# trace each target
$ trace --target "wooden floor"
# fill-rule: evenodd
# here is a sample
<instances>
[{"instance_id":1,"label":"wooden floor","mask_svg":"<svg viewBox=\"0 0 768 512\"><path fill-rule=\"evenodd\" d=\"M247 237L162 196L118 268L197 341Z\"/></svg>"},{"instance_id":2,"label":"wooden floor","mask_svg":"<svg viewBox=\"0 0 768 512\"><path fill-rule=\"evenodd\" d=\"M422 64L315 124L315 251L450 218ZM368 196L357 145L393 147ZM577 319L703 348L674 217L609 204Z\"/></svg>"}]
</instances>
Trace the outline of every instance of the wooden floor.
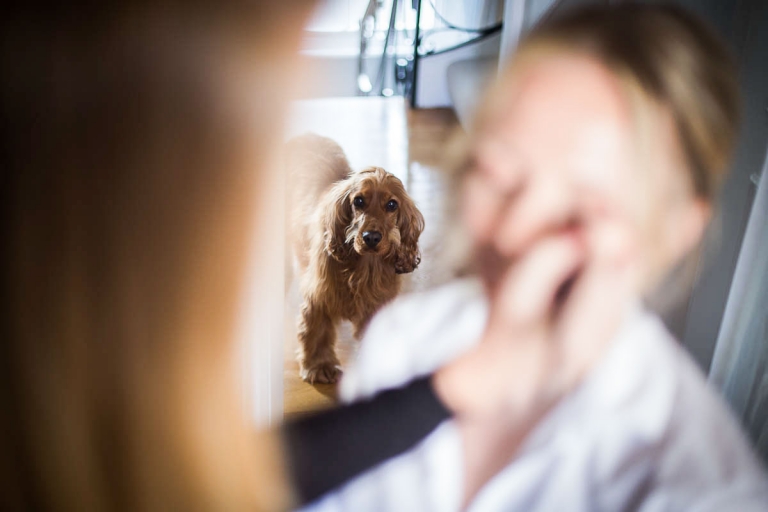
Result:
<instances>
[{"instance_id":1,"label":"wooden floor","mask_svg":"<svg viewBox=\"0 0 768 512\"><path fill-rule=\"evenodd\" d=\"M446 279L445 272L437 262L442 248L446 206L449 184L446 175L438 169L443 160L446 142L459 125L451 109L409 110L402 98L334 98L295 102L288 135L312 132L333 138L341 145L354 169L374 165L382 167L396 175L402 180L424 216L426 228L420 240L423 258L420 267L406 277L404 292L425 289ZM284 410L286 418L336 403L335 385L310 385L300 380L295 359L296 343L296 319L300 300L296 283L292 282L289 288L285 322L286 336L284 374ZM350 326L345 323L340 328L338 350L343 366L353 357L357 346L352 338Z\"/></svg>"}]
</instances>

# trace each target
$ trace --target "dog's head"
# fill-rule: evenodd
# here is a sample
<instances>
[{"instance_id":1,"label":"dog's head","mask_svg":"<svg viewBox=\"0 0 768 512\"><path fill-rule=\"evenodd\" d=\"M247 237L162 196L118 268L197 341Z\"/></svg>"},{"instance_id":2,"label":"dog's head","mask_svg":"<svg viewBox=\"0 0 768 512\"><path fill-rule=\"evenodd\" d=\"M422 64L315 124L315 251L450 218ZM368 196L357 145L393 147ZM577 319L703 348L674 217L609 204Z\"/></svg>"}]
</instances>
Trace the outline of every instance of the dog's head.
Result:
<instances>
[{"instance_id":1,"label":"dog's head","mask_svg":"<svg viewBox=\"0 0 768 512\"><path fill-rule=\"evenodd\" d=\"M413 272L421 260L417 241L424 228L424 219L398 178L378 167L371 167L353 174L330 189L323 215L325 250L338 261L345 261L357 255L380 257L392 263L399 274Z\"/></svg>"}]
</instances>

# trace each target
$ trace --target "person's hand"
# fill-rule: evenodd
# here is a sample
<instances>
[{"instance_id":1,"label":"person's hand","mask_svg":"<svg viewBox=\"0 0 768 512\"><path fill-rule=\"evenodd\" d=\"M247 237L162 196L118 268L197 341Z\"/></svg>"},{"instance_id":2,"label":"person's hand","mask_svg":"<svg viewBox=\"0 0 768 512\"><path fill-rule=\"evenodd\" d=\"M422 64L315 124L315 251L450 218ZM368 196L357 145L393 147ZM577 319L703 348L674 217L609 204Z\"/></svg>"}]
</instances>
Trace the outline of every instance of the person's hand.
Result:
<instances>
[{"instance_id":1,"label":"person's hand","mask_svg":"<svg viewBox=\"0 0 768 512\"><path fill-rule=\"evenodd\" d=\"M477 348L437 372L433 381L438 394L457 416L480 418L517 424L524 428L575 386L600 357L619 326L632 296L632 252L626 224L609 211L603 209L590 212L582 221L548 231L542 228L537 238L520 239L526 244L512 248L528 247L518 256L512 256L497 273L497 282L488 284L491 302L489 320L482 340ZM507 256L496 254L495 259L504 261Z\"/></svg>"},{"instance_id":2,"label":"person's hand","mask_svg":"<svg viewBox=\"0 0 768 512\"><path fill-rule=\"evenodd\" d=\"M492 282L486 282L491 299L489 320L482 340L477 348L436 372L433 382L438 395L456 415L464 449L464 504L468 503L478 490L512 458L528 433L546 411L575 386L599 359L622 320L631 296L632 255L625 223L607 214L594 216L588 223L547 233L544 229L526 251L506 266L501 255L493 254L486 263L501 268L488 273Z\"/></svg>"}]
</instances>

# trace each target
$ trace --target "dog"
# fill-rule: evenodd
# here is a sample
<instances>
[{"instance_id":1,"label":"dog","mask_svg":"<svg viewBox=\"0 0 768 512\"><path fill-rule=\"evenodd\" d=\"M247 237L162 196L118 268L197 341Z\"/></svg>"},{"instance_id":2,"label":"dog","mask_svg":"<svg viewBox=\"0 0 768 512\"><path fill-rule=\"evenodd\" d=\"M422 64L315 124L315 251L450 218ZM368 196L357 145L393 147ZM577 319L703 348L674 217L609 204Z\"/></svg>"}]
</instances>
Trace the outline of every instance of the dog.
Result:
<instances>
[{"instance_id":1,"label":"dog","mask_svg":"<svg viewBox=\"0 0 768 512\"><path fill-rule=\"evenodd\" d=\"M340 363L335 351L336 329L341 320L349 320L353 325L355 338L359 340L375 312L400 292L402 274L413 272L421 262L418 240L424 228L424 219L398 178L378 166L353 172L341 147L334 140L310 134L291 139L286 146L290 242L299 273L302 299L298 329L300 377L310 383L335 383L341 375Z\"/></svg>"}]
</instances>

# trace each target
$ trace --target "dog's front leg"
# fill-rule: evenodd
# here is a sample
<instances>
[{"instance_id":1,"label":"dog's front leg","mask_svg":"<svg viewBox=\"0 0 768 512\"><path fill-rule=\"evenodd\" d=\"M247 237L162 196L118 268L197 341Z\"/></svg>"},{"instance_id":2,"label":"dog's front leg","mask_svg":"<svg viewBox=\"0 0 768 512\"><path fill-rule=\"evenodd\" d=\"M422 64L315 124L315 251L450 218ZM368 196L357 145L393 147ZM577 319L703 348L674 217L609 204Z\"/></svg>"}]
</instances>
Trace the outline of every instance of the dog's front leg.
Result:
<instances>
[{"instance_id":1,"label":"dog's front leg","mask_svg":"<svg viewBox=\"0 0 768 512\"><path fill-rule=\"evenodd\" d=\"M298 329L298 339L299 343L298 358L301 378L310 383L335 383L340 377L342 372L335 351L336 334L335 323L323 306L308 299L302 306Z\"/></svg>"},{"instance_id":2,"label":"dog's front leg","mask_svg":"<svg viewBox=\"0 0 768 512\"><path fill-rule=\"evenodd\" d=\"M353 335L356 340L361 340L364 335L367 328L376 310L366 311L362 313L356 318L352 320L353 328Z\"/></svg>"}]
</instances>

